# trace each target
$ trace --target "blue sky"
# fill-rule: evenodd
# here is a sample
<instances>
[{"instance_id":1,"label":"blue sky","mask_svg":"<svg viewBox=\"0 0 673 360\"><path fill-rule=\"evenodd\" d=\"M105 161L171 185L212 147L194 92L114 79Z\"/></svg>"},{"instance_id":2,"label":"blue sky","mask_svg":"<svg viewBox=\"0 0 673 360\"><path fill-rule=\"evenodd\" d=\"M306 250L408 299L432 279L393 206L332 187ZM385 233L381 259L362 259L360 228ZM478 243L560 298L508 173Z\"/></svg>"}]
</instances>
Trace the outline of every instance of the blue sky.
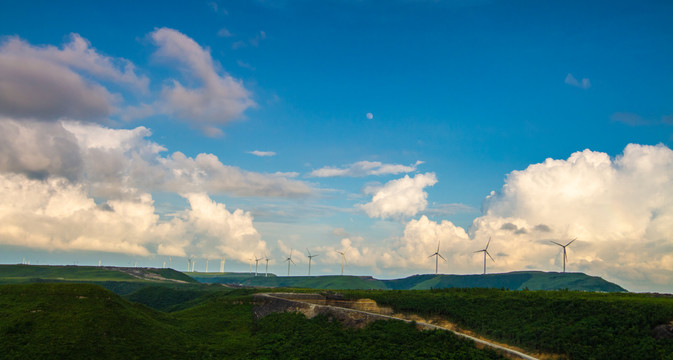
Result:
<instances>
[{"instance_id":1,"label":"blue sky","mask_svg":"<svg viewBox=\"0 0 673 360\"><path fill-rule=\"evenodd\" d=\"M186 257L226 259L226 271L246 271L249 257L267 254L277 259L269 264L275 273L284 273L282 259L290 249L319 252L313 273L333 274L341 270L337 250L351 248L347 273L394 277L433 271L430 256L440 241L448 259L442 273L477 273L482 265L476 251L492 236L493 271L536 270L558 271L562 265L559 251L549 241L579 238L570 251L568 269L606 277L633 290L673 291L673 228L668 223L673 217L673 65L673 4L662 1L629 2L447 1L285 1L127 2L6 2L0 15L0 121L5 133L0 151L3 197L0 262L95 264L99 261L121 265L162 266L168 256L182 259L175 268L186 269ZM302 273L308 260L298 255L297 273Z\"/></svg>"}]
</instances>

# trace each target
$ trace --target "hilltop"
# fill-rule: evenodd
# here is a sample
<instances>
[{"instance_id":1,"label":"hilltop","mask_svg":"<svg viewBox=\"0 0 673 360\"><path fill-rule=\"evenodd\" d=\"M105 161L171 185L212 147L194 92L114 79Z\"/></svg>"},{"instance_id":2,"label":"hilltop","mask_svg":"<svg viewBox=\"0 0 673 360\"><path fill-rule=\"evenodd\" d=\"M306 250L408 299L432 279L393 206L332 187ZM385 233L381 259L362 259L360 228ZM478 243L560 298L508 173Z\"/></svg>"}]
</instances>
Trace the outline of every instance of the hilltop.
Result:
<instances>
[{"instance_id":1,"label":"hilltop","mask_svg":"<svg viewBox=\"0 0 673 360\"><path fill-rule=\"evenodd\" d=\"M532 271L522 271L497 274L475 275L416 275L400 279L386 280L376 279L370 276L297 276L281 277L271 274L267 277L263 275L254 276L248 273L229 273L219 274L197 273L188 273L192 278L205 283L216 283L245 286L262 287L284 287L326 289L378 289L401 290L421 290L443 288L501 288L515 290L560 290L564 289L582 291L617 292L627 292L621 286L607 281L599 277L590 276L583 273L567 273Z\"/></svg>"}]
</instances>

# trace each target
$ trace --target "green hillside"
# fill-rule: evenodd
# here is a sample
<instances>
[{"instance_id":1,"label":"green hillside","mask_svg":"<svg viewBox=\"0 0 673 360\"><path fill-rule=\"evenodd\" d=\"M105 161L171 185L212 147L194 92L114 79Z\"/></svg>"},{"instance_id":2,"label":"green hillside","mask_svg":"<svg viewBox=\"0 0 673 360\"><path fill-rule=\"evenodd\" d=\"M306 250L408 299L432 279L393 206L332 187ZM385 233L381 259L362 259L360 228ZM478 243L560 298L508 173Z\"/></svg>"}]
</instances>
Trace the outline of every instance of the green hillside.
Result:
<instances>
[{"instance_id":1,"label":"green hillside","mask_svg":"<svg viewBox=\"0 0 673 360\"><path fill-rule=\"evenodd\" d=\"M566 273L531 271L496 274L476 275L416 275L402 279L386 280L380 280L366 276L294 276L288 277L274 276L255 276L248 273L236 274L232 273L217 275L190 274L195 279L202 282L212 283L235 284L243 286L308 288L319 289L380 289L403 290L421 290L435 288L500 288L516 290L559 290L563 289L583 291L618 292L626 292L623 288L598 277L594 277L581 273Z\"/></svg>"},{"instance_id":2,"label":"green hillside","mask_svg":"<svg viewBox=\"0 0 673 360\"><path fill-rule=\"evenodd\" d=\"M441 289L409 291L343 291L346 298L367 298L375 300L378 304L392 307L396 311L417 314L426 317L445 319L487 338L523 348L530 352L557 354L569 359L673 359L673 333L655 338L653 331L656 327L673 326L673 296L656 294L606 293L571 291L513 291L477 288Z\"/></svg>"},{"instance_id":3,"label":"green hillside","mask_svg":"<svg viewBox=\"0 0 673 360\"><path fill-rule=\"evenodd\" d=\"M0 283L26 283L51 281L74 282L92 282L96 283L114 281L122 281L126 282L131 281L175 282L194 283L196 281L183 273L172 269L142 268L110 267L80 266L60 266L38 265L0 265Z\"/></svg>"},{"instance_id":4,"label":"green hillside","mask_svg":"<svg viewBox=\"0 0 673 360\"><path fill-rule=\"evenodd\" d=\"M252 311L253 307L250 289L229 289L219 286L177 284L173 287L151 285L127 296L154 308L166 308L168 312L154 310L139 304L130 302L97 285L85 284L41 284L0 285L0 359L165 359L282 359L286 358L355 359L389 358L404 359L431 358L454 359L497 359L502 358L491 351L477 349L473 343L446 332L434 331L420 332L413 325L392 321L376 322L363 329L356 330L347 328L325 316L310 320L295 313L280 313L258 320L253 320Z\"/></svg>"},{"instance_id":5,"label":"green hillside","mask_svg":"<svg viewBox=\"0 0 673 360\"><path fill-rule=\"evenodd\" d=\"M136 358L140 354L154 354L155 358L166 358L186 345L177 328L160 313L148 309L125 301L116 295L96 285L83 284L0 285L0 349L4 359L37 359L48 358L55 359L78 358L121 359Z\"/></svg>"}]
</instances>

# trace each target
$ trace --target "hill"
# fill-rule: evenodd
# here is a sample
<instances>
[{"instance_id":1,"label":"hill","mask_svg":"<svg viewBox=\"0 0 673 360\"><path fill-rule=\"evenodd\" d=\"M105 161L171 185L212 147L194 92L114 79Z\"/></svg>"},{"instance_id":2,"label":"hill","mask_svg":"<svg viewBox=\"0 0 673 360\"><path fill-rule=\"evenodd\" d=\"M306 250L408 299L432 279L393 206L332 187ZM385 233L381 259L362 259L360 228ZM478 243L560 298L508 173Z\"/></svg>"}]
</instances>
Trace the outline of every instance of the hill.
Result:
<instances>
[{"instance_id":1,"label":"hill","mask_svg":"<svg viewBox=\"0 0 673 360\"><path fill-rule=\"evenodd\" d=\"M80 266L23 265L0 265L0 283L26 283L50 281L75 282L92 282L96 283L114 281L120 281L124 282L135 281L168 282L173 283L195 283L196 281L183 273L172 269L144 268L110 267Z\"/></svg>"},{"instance_id":2,"label":"hill","mask_svg":"<svg viewBox=\"0 0 673 360\"><path fill-rule=\"evenodd\" d=\"M248 273L240 274L231 273L216 275L207 275L196 273L190 274L195 279L201 282L231 284L258 287L284 287L326 289L380 289L403 290L421 290L435 288L502 288L514 290L560 290L564 289L582 291L617 292L627 292L624 288L598 277L591 276L581 273L568 273L528 271L497 274L475 275L416 275L401 279L387 280L381 280L368 276L299 276L281 277L273 275L268 277L262 276L254 276Z\"/></svg>"},{"instance_id":3,"label":"hill","mask_svg":"<svg viewBox=\"0 0 673 360\"><path fill-rule=\"evenodd\" d=\"M166 358L186 344L176 327L171 325L161 313L128 302L99 286L87 284L22 284L0 286L0 346L4 358L36 359L43 358L87 358L93 355L92 350L95 349L95 357L100 359L147 358L150 353L156 358Z\"/></svg>"}]
</instances>

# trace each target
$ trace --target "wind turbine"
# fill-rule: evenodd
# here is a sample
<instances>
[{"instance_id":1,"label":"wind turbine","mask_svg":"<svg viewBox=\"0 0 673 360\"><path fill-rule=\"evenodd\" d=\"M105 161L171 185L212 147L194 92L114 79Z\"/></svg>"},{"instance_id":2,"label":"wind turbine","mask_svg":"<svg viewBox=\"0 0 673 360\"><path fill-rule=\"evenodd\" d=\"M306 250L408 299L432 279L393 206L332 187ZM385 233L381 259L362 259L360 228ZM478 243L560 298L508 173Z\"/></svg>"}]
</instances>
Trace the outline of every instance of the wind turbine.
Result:
<instances>
[{"instance_id":1,"label":"wind turbine","mask_svg":"<svg viewBox=\"0 0 673 360\"><path fill-rule=\"evenodd\" d=\"M312 258L315 257L320 255L318 254L314 254L312 255L308 249L307 247L307 249L309 261L308 276L310 276L311 264Z\"/></svg>"},{"instance_id":2,"label":"wind turbine","mask_svg":"<svg viewBox=\"0 0 673 360\"><path fill-rule=\"evenodd\" d=\"M435 253L429 256L429 258L435 256L436 258L436 274L438 274L438 259L441 257L446 263L446 260L439 252L440 243L438 241L438 244L437 249Z\"/></svg>"},{"instance_id":3,"label":"wind turbine","mask_svg":"<svg viewBox=\"0 0 673 360\"><path fill-rule=\"evenodd\" d=\"M220 263L220 273L224 273L225 258L223 256Z\"/></svg>"},{"instance_id":4,"label":"wind turbine","mask_svg":"<svg viewBox=\"0 0 673 360\"><path fill-rule=\"evenodd\" d=\"M567 258L567 253L566 249L570 244L576 240L576 238L573 238L572 240L565 245L563 245L554 241L549 241L563 248L563 273L565 273L566 264Z\"/></svg>"},{"instance_id":5,"label":"wind turbine","mask_svg":"<svg viewBox=\"0 0 673 360\"><path fill-rule=\"evenodd\" d=\"M290 263L295 264L291 257L292 255L292 250L293 252L292 248L291 251L290 255L285 261L289 262L288 263L288 276L290 276Z\"/></svg>"},{"instance_id":6,"label":"wind turbine","mask_svg":"<svg viewBox=\"0 0 673 360\"><path fill-rule=\"evenodd\" d=\"M267 256L269 255L265 255L264 261L265 259L266 263L265 277L268 277L268 264L270 260L271 259Z\"/></svg>"},{"instance_id":7,"label":"wind turbine","mask_svg":"<svg viewBox=\"0 0 673 360\"><path fill-rule=\"evenodd\" d=\"M250 264L249 262L250 268L250 274L252 274L252 262L254 259L252 258L247 259L250 260Z\"/></svg>"},{"instance_id":8,"label":"wind turbine","mask_svg":"<svg viewBox=\"0 0 673 360\"><path fill-rule=\"evenodd\" d=\"M205 271L207 274L208 270L209 258L206 258L206 269Z\"/></svg>"},{"instance_id":9,"label":"wind turbine","mask_svg":"<svg viewBox=\"0 0 673 360\"><path fill-rule=\"evenodd\" d=\"M264 258L257 258L255 254L255 276L259 275L258 274L258 264L259 260L261 260Z\"/></svg>"},{"instance_id":10,"label":"wind turbine","mask_svg":"<svg viewBox=\"0 0 673 360\"><path fill-rule=\"evenodd\" d=\"M173 257L169 256L169 268L172 268L172 258Z\"/></svg>"},{"instance_id":11,"label":"wind turbine","mask_svg":"<svg viewBox=\"0 0 673 360\"><path fill-rule=\"evenodd\" d=\"M484 276L486 273L486 256L490 257L493 262L494 260L487 250L491 240L491 237L489 237L489 239L485 248L481 250L475 251L475 253L482 252L484 252Z\"/></svg>"},{"instance_id":12,"label":"wind turbine","mask_svg":"<svg viewBox=\"0 0 673 360\"><path fill-rule=\"evenodd\" d=\"M347 249L342 252L343 251L335 251L340 254L342 258L341 271L341 276L343 276L344 269L344 265L346 261L345 255L349 248L347 248Z\"/></svg>"},{"instance_id":13,"label":"wind turbine","mask_svg":"<svg viewBox=\"0 0 673 360\"><path fill-rule=\"evenodd\" d=\"M188 259L188 267L187 271L189 272L193 272L194 267L193 264L194 256L189 256Z\"/></svg>"}]
</instances>

